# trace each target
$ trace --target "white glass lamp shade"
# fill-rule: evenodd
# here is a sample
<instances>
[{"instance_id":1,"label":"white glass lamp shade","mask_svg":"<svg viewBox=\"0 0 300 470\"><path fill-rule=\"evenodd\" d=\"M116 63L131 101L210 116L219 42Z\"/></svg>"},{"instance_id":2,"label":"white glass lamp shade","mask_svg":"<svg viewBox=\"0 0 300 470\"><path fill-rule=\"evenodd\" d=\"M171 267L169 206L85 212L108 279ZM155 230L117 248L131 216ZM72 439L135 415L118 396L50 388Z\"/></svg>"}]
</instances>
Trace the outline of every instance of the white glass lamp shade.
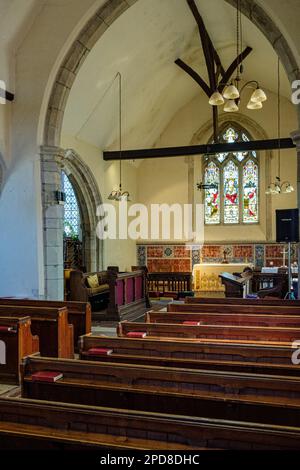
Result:
<instances>
[{"instance_id":1,"label":"white glass lamp shade","mask_svg":"<svg viewBox=\"0 0 300 470\"><path fill-rule=\"evenodd\" d=\"M224 99L222 95L217 91L213 93L209 100L209 104L213 106L219 106L224 104Z\"/></svg>"},{"instance_id":2,"label":"white glass lamp shade","mask_svg":"<svg viewBox=\"0 0 300 470\"><path fill-rule=\"evenodd\" d=\"M122 192L122 189L117 189L119 190L113 190L108 197L109 200L118 201L126 201L130 202L130 197L129 192L125 191L126 192Z\"/></svg>"},{"instance_id":3,"label":"white glass lamp shade","mask_svg":"<svg viewBox=\"0 0 300 470\"><path fill-rule=\"evenodd\" d=\"M261 103L267 100L267 97L265 93L261 88L257 88L253 93L251 97L251 101L257 103Z\"/></svg>"},{"instance_id":4,"label":"white glass lamp shade","mask_svg":"<svg viewBox=\"0 0 300 470\"><path fill-rule=\"evenodd\" d=\"M129 192L125 191L127 192L123 192L122 195L121 193L118 199L120 201L125 201L130 202L130 197Z\"/></svg>"},{"instance_id":5,"label":"white glass lamp shade","mask_svg":"<svg viewBox=\"0 0 300 470\"><path fill-rule=\"evenodd\" d=\"M238 99L240 96L238 89L232 84L227 86L226 86L223 92L223 96L225 99L232 100Z\"/></svg>"},{"instance_id":6,"label":"white glass lamp shade","mask_svg":"<svg viewBox=\"0 0 300 470\"><path fill-rule=\"evenodd\" d=\"M108 200L117 200L118 190L113 190L108 197Z\"/></svg>"},{"instance_id":7,"label":"white glass lamp shade","mask_svg":"<svg viewBox=\"0 0 300 470\"><path fill-rule=\"evenodd\" d=\"M286 193L290 193L294 192L294 188L290 183L286 183L286 187L284 191L282 192Z\"/></svg>"},{"instance_id":8,"label":"white glass lamp shade","mask_svg":"<svg viewBox=\"0 0 300 470\"><path fill-rule=\"evenodd\" d=\"M239 110L238 106L234 100L228 100L225 105L224 107L224 111L227 112L237 112Z\"/></svg>"},{"instance_id":9,"label":"white glass lamp shade","mask_svg":"<svg viewBox=\"0 0 300 470\"><path fill-rule=\"evenodd\" d=\"M247 105L247 108L251 110L255 110L262 109L263 105L262 106L262 102L254 102L251 100L250 100Z\"/></svg>"}]
</instances>

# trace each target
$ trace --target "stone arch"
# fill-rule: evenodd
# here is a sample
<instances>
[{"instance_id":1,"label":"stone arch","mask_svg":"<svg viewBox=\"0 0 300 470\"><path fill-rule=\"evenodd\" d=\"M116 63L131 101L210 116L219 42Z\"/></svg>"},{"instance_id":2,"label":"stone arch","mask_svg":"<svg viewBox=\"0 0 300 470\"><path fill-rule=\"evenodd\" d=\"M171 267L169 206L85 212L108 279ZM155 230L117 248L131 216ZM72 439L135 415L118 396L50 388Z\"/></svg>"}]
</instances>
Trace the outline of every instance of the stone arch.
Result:
<instances>
[{"instance_id":1,"label":"stone arch","mask_svg":"<svg viewBox=\"0 0 300 470\"><path fill-rule=\"evenodd\" d=\"M43 137L41 149L41 166L43 191L42 195L44 215L45 271L46 298L60 298L63 294L57 283L61 282L63 274L62 268L59 264L59 257L53 256L53 248L47 244L48 228L45 222L47 210L54 192L50 193L47 187L58 189L57 184L58 169L52 170L51 185L45 183L47 168L54 163L57 169L57 158L61 151L60 146L61 132L64 114L69 94L78 73L89 53L95 44L116 19L139 0L108 0L105 4L96 11L81 31L65 56L58 70L51 89L49 99L46 105L46 117L42 118L41 126ZM279 56L288 76L291 81L300 78L300 72L295 58L288 43L274 22L255 0L242 0L242 11L259 29L265 36ZM224 0L230 4L236 8L236 0ZM61 223L61 214L57 209L57 222ZM47 268L51 273L51 278L47 278ZM298 116L300 125L300 106L298 106ZM190 170L188 174L194 174Z\"/></svg>"},{"instance_id":2,"label":"stone arch","mask_svg":"<svg viewBox=\"0 0 300 470\"><path fill-rule=\"evenodd\" d=\"M89 53L95 44L113 22L131 6L139 0L108 0L93 16L82 30L65 57L58 71L53 85L48 104L44 127L44 145L49 146L59 146L64 113L69 94L73 84L80 69ZM265 36L279 56L289 78L290 82L300 78L300 71L295 58L288 43L274 22L258 4L255 0L242 0L241 4L242 12ZM236 7L236 0L224 0L229 4ZM298 111L299 119L300 124L300 111Z\"/></svg>"},{"instance_id":3,"label":"stone arch","mask_svg":"<svg viewBox=\"0 0 300 470\"><path fill-rule=\"evenodd\" d=\"M265 130L253 119L241 113L222 113L219 117L219 127L220 133L229 123L239 128L243 128L256 140L264 140L269 138L269 137ZM197 130L192 139L190 145L196 145L205 142L209 142L212 136L213 122L211 118ZM198 174L202 175L202 164L196 164L195 157L189 157L189 187L195 188ZM265 204L259 204L265 208L266 228L266 236L267 240L271 240L271 229L272 225L271 220L271 198L263 195L265 199ZM265 151L265 158L263 164L263 170L265 186L268 186L271 182L270 164L275 154L271 151ZM189 202L192 203L194 199L194 189L189 196ZM263 194L266 188L264 187L260 193Z\"/></svg>"},{"instance_id":4,"label":"stone arch","mask_svg":"<svg viewBox=\"0 0 300 470\"><path fill-rule=\"evenodd\" d=\"M78 154L72 149L65 150L65 157L61 162L61 168L67 175L74 188L77 197L80 210L83 236L83 248L85 264L88 271L97 271L103 269L103 242L96 236L97 218L96 214L97 208L102 202L101 195L94 177L91 171Z\"/></svg>"}]
</instances>

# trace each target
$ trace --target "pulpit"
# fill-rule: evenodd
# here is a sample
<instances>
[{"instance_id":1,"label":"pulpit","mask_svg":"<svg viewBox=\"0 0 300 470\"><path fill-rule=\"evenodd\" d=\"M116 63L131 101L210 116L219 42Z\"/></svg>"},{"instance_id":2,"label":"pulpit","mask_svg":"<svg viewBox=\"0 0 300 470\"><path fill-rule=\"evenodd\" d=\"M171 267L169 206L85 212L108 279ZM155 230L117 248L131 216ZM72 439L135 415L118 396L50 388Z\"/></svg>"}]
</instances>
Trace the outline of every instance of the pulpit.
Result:
<instances>
[{"instance_id":1,"label":"pulpit","mask_svg":"<svg viewBox=\"0 0 300 470\"><path fill-rule=\"evenodd\" d=\"M220 279L225 288L225 297L234 298L244 298L249 292L249 286L250 280L252 276L240 277L242 276L237 276L227 272L225 272L220 275Z\"/></svg>"},{"instance_id":2,"label":"pulpit","mask_svg":"<svg viewBox=\"0 0 300 470\"><path fill-rule=\"evenodd\" d=\"M222 273L226 272L231 274L243 272L247 267L254 267L248 263L203 263L194 265L193 272L193 281L194 291L203 292L224 292L225 290L224 286L220 277L219 277Z\"/></svg>"}]
</instances>

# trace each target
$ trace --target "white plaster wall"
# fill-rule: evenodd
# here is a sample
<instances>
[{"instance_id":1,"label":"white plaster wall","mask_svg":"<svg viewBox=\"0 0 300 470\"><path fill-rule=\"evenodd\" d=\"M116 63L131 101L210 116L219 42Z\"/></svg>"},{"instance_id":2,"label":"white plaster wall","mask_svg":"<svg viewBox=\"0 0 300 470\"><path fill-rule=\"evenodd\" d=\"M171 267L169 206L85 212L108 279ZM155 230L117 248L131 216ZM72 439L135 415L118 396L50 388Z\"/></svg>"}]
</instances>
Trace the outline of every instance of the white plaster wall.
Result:
<instances>
[{"instance_id":1,"label":"white plaster wall","mask_svg":"<svg viewBox=\"0 0 300 470\"><path fill-rule=\"evenodd\" d=\"M0 270L1 274L0 295L44 296L44 270L41 189L39 159L39 149L37 139L38 127L42 104L49 77L62 48L66 46L70 35L83 18L90 6L101 1L87 0L72 0L72 7L69 2L39 1L34 15L30 17L30 26L29 30L22 25L23 36L19 39L10 64L11 73L9 82L16 95L16 99L13 105L7 105L7 110L11 107L11 119L8 131L7 124L6 109L0 111L0 140L8 140L11 132L10 147L4 152L8 167L4 189L0 197Z\"/></svg>"},{"instance_id":2,"label":"white plaster wall","mask_svg":"<svg viewBox=\"0 0 300 470\"><path fill-rule=\"evenodd\" d=\"M103 203L111 203L106 199L112 189L118 189L119 183L119 166L118 162L110 163L104 162L101 151L96 147L88 143L70 136L72 135L62 134L61 146L66 149L71 149L75 150L89 167L94 175ZM134 240L105 240L103 246L103 265L105 269L108 266L114 266L118 265L121 270L131 270L131 266L136 265L136 244ZM129 191L132 203L137 202L137 168L130 163L124 162L122 166L122 173L123 189ZM118 210L118 203L111 202L117 210Z\"/></svg>"},{"instance_id":3,"label":"white plaster wall","mask_svg":"<svg viewBox=\"0 0 300 470\"><path fill-rule=\"evenodd\" d=\"M168 158L154 161L145 159L138 168L138 193L139 201L149 206L153 202L183 203L187 202L188 192L188 167L183 158ZM273 156L270 163L270 173L265 168L266 152L260 152L261 164L261 202L260 209L261 213L260 224L251 226L229 226L223 226L205 227L205 238L207 242L214 242L227 240L232 241L265 241L267 237L267 224L272 221L271 240L275 239L275 209L297 207L297 192L270 198L268 215L266 211L266 203L265 190L269 179L273 182L278 173L277 152L273 152ZM164 131L155 146L160 147L188 145L193 141L194 134L206 123L211 119L210 112L206 97L201 93L176 114ZM263 110L250 112L246 107L241 107L241 112L256 122L264 131L268 138L277 138L277 96L268 91L268 99ZM282 151L281 160L281 181L288 180L297 188L297 170L296 151L292 150ZM291 131L297 128L296 108L286 99L282 98L282 126L281 135L288 138ZM194 189L197 182L202 181L201 157L195 157L195 174ZM205 143L211 138L212 129L204 135L201 143ZM201 203L201 193L195 190L194 197L195 202Z\"/></svg>"}]
</instances>

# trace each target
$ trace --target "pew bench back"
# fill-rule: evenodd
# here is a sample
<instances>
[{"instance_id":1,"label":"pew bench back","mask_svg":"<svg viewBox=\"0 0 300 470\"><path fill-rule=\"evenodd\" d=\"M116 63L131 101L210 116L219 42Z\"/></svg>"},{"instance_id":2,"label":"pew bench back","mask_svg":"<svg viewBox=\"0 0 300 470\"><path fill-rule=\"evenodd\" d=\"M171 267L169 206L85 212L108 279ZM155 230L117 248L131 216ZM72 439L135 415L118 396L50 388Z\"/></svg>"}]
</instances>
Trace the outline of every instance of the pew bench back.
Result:
<instances>
[{"instance_id":1,"label":"pew bench back","mask_svg":"<svg viewBox=\"0 0 300 470\"><path fill-rule=\"evenodd\" d=\"M274 305L264 305L225 304L214 303L210 304L199 304L185 303L179 304L171 303L167 305L167 312L184 312L215 313L222 313L255 314L270 314L272 315L277 314L282 315L286 314L300 316L300 309L298 306Z\"/></svg>"},{"instance_id":2,"label":"pew bench back","mask_svg":"<svg viewBox=\"0 0 300 470\"><path fill-rule=\"evenodd\" d=\"M227 343L214 340L201 341L193 340L176 339L175 341L171 338L157 338L133 339L125 337L104 337L89 335L84 335L80 341L80 350L81 354L86 353L92 348L112 349L112 355L117 354L127 356L131 355L135 356L139 356L143 359L149 357L175 358L198 360L210 360L215 362L226 361L265 363L291 365L291 357L294 350L288 345L277 344L277 345L249 343L245 344L229 341Z\"/></svg>"},{"instance_id":3,"label":"pew bench back","mask_svg":"<svg viewBox=\"0 0 300 470\"><path fill-rule=\"evenodd\" d=\"M282 315L246 314L230 313L226 314L220 313L174 312L170 312L148 311L146 317L146 323L169 323L182 324L186 321L195 323L200 322L204 325L231 325L252 326L289 327L300 328L300 314L299 317L292 315Z\"/></svg>"},{"instance_id":4,"label":"pew bench back","mask_svg":"<svg viewBox=\"0 0 300 470\"><path fill-rule=\"evenodd\" d=\"M6 317L4 316L0 318L0 382L5 383L19 384L19 370L22 359L27 356L39 352L39 338L31 334L31 322L30 317Z\"/></svg>"},{"instance_id":5,"label":"pew bench back","mask_svg":"<svg viewBox=\"0 0 300 470\"><path fill-rule=\"evenodd\" d=\"M77 353L78 351L78 343L79 337L85 334L89 334L91 331L92 320L91 317L91 307L90 303L86 302L64 301L55 301L20 299L12 299L0 298L0 305L10 305L34 307L64 308L68 308L68 322L73 325L74 333L74 348Z\"/></svg>"},{"instance_id":6,"label":"pew bench back","mask_svg":"<svg viewBox=\"0 0 300 470\"><path fill-rule=\"evenodd\" d=\"M38 448L43 449L81 449L98 450L102 448L109 449L169 450L234 449L253 450L257 449L282 450L300 449L300 430L296 428L272 426L219 420L209 420L200 418L176 416L156 413L151 415L148 413L78 405L72 405L41 401L21 399L0 399L0 432L2 449ZM31 426L34 421L35 427Z\"/></svg>"},{"instance_id":7,"label":"pew bench back","mask_svg":"<svg viewBox=\"0 0 300 470\"><path fill-rule=\"evenodd\" d=\"M38 336L40 341L40 351L43 356L55 357L74 358L74 350L73 345L74 341L73 336L73 325L68 324L68 311L66 307L60 308L38 307L28 307L11 305L1 306L0 304L0 316L8 316L12 317L20 315L26 316L24 315L30 316L32 333Z\"/></svg>"},{"instance_id":8,"label":"pew bench back","mask_svg":"<svg viewBox=\"0 0 300 470\"><path fill-rule=\"evenodd\" d=\"M162 337L200 339L198 340L209 339L247 341L255 341L270 342L277 343L275 342L291 343L300 338L300 328L263 327L257 326L205 325L196 326L180 324L164 323L145 323L145 324L129 322L119 322L117 329L118 336L126 336L132 332L143 333L151 337Z\"/></svg>"},{"instance_id":9,"label":"pew bench back","mask_svg":"<svg viewBox=\"0 0 300 470\"><path fill-rule=\"evenodd\" d=\"M130 364L94 363L79 361L71 361L32 357L25 360L22 375L22 396L28 398L78 403L93 406L104 406L134 409L142 411L175 413L186 415L204 416L210 418L234 417L232 419L282 425L297 425L300 418L300 378L294 377L269 376L217 371L178 369L134 365ZM35 373L44 370L60 372L64 377L54 383L33 381Z\"/></svg>"}]
</instances>

